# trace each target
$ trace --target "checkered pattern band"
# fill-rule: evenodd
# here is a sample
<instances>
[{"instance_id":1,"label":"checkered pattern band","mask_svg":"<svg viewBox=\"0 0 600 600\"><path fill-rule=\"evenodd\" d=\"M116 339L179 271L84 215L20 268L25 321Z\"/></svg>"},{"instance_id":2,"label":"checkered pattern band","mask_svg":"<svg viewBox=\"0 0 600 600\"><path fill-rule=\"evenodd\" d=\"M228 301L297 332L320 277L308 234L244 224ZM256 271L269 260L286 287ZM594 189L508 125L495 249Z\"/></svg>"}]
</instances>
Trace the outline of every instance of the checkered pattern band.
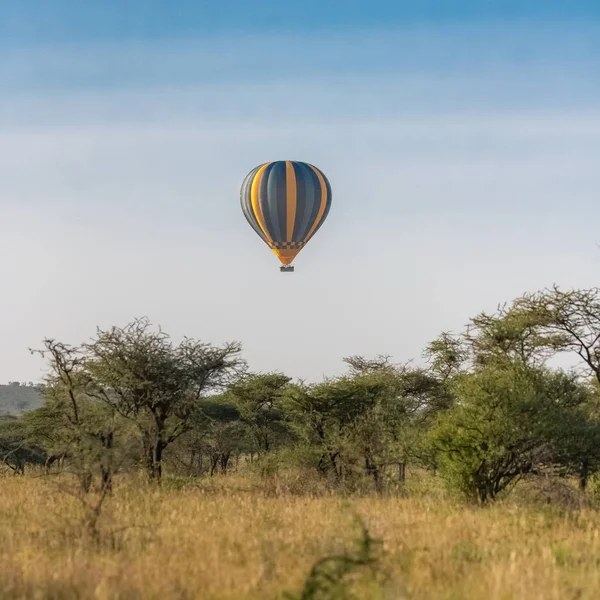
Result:
<instances>
[{"instance_id":1,"label":"checkered pattern band","mask_svg":"<svg viewBox=\"0 0 600 600\"><path fill-rule=\"evenodd\" d=\"M303 242L276 242L272 244L272 248L280 250L288 250L299 249L303 248L304 244Z\"/></svg>"}]
</instances>

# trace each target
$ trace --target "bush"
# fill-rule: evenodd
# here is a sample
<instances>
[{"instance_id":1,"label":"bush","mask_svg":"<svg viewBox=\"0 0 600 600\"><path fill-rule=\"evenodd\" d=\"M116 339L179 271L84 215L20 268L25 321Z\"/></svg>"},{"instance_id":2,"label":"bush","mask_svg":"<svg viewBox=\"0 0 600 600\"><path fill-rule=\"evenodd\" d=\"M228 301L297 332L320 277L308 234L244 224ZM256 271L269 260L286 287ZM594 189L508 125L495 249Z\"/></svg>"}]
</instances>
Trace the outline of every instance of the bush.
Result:
<instances>
[{"instance_id":1,"label":"bush","mask_svg":"<svg viewBox=\"0 0 600 600\"><path fill-rule=\"evenodd\" d=\"M517 361L509 363L492 364L472 373L460 376L453 385L457 404L441 415L429 435L430 442L438 454L437 460L441 474L452 488L482 503L492 501L520 478L541 465L550 464L566 444L571 444L578 431L578 426L587 427L587 422L580 408L589 399L589 392L572 375L539 367L531 367Z\"/></svg>"}]
</instances>

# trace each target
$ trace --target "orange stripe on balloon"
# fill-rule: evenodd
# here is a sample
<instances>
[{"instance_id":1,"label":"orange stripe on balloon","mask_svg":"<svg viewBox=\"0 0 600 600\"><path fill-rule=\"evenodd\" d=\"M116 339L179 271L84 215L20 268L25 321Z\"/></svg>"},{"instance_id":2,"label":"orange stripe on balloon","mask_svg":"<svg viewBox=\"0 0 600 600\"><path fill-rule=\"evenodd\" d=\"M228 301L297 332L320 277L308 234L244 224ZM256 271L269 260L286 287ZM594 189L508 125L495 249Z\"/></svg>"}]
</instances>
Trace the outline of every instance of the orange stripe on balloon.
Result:
<instances>
[{"instance_id":1,"label":"orange stripe on balloon","mask_svg":"<svg viewBox=\"0 0 600 600\"><path fill-rule=\"evenodd\" d=\"M291 161L286 161L286 197L287 219L287 234L286 238L287 242L291 242L293 234L296 216L297 198L297 185L295 171Z\"/></svg>"},{"instance_id":2,"label":"orange stripe on balloon","mask_svg":"<svg viewBox=\"0 0 600 600\"><path fill-rule=\"evenodd\" d=\"M251 202L253 211L261 229L266 237L269 244L273 244L272 238L267 231L265 221L260 202L258 191L263 174L265 170L271 163L265 163L257 172L252 182L251 189Z\"/></svg>"}]
</instances>

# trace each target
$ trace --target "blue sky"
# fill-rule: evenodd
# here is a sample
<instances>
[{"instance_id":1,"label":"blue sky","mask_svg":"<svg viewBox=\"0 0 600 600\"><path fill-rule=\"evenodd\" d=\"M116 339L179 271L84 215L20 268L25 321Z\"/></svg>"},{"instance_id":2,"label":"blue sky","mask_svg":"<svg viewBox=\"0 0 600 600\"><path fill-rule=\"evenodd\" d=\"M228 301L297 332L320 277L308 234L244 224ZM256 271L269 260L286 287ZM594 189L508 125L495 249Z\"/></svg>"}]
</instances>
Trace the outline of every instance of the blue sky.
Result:
<instances>
[{"instance_id":1,"label":"blue sky","mask_svg":"<svg viewBox=\"0 0 600 600\"><path fill-rule=\"evenodd\" d=\"M597 211L600 182L600 7L591 2L238 2L178 2L176 12L165 2L0 1L0 256L0 278L12 293L0 295L0 381L38 379L44 366L27 352L48 335L76 344L94 333L96 325L107 327L144 315L176 336L188 335L216 342L240 339L253 369L279 369L311 379L339 372L343 355L387 353L402 361L419 357L423 347L442 330L459 330L471 316L525 292L556 283L566 286L596 286L600 259ZM297 259L294 275L279 273L277 260L245 222L239 206L239 184L256 163L283 158L306 160L321 167L333 185L333 205L327 222ZM286 337L282 323L290 321L297 333Z\"/></svg>"},{"instance_id":2,"label":"blue sky","mask_svg":"<svg viewBox=\"0 0 600 600\"><path fill-rule=\"evenodd\" d=\"M164 0L110 0L83 2L79 0L3 0L0 4L0 39L9 44L37 44L61 42L67 40L83 42L106 40L118 41L136 39L174 39L218 34L226 31L253 32L312 32L322 30L352 29L356 31L371 27L447 22L469 23L474 26L484 21L501 20L512 22L518 20L563 22L567 20L597 18L600 13L600 7L595 0L422 0L376 0L368 2L364 0L302 0L260 0L253 2L246 0L179 0L175 3Z\"/></svg>"}]
</instances>

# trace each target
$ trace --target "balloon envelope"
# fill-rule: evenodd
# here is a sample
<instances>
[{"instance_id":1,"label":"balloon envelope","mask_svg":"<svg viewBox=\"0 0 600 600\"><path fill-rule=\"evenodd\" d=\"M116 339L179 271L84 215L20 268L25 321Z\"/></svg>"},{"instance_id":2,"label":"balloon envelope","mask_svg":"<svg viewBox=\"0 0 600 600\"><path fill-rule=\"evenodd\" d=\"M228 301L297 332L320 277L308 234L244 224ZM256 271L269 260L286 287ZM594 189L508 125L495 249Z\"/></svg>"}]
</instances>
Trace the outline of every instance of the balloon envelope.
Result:
<instances>
[{"instance_id":1,"label":"balloon envelope","mask_svg":"<svg viewBox=\"0 0 600 600\"><path fill-rule=\"evenodd\" d=\"M332 197L331 187L325 175L316 167L305 162L293 161L276 161L262 164L256 167L247 175L242 183L240 197L242 210L247 220L254 230L272 250L284 265L289 265L296 256L320 228L327 217L330 209Z\"/></svg>"}]
</instances>

